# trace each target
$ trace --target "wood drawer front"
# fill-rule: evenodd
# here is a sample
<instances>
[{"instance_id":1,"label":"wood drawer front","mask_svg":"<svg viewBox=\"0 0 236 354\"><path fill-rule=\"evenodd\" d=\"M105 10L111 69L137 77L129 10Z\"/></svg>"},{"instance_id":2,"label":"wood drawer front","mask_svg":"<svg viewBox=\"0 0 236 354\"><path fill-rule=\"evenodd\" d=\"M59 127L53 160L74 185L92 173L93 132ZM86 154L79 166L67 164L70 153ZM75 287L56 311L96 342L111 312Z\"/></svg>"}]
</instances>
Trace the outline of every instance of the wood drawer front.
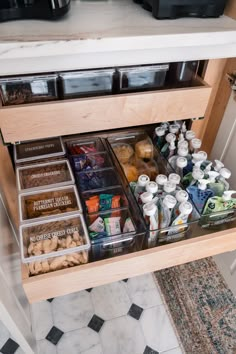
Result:
<instances>
[{"instance_id":1,"label":"wood drawer front","mask_svg":"<svg viewBox=\"0 0 236 354\"><path fill-rule=\"evenodd\" d=\"M202 82L202 86L189 88L147 92L110 96L52 102L39 104L7 107L2 107L0 111L0 127L2 132L3 138L6 143L13 143L21 141L39 139L55 136L67 135L94 131L105 130L149 124L166 121L186 119L204 116L212 89L206 84Z\"/></svg>"},{"instance_id":2,"label":"wood drawer front","mask_svg":"<svg viewBox=\"0 0 236 354\"><path fill-rule=\"evenodd\" d=\"M230 229L225 229L224 231L214 232L194 238L137 252L84 265L43 275L36 276L29 278L26 267L22 265L22 280L24 289L30 303L41 301L46 299L64 295L85 289L113 282L130 277L136 276L150 272L192 261L236 249L236 224L235 227ZM205 232L196 224L197 231L200 235Z\"/></svg>"}]
</instances>

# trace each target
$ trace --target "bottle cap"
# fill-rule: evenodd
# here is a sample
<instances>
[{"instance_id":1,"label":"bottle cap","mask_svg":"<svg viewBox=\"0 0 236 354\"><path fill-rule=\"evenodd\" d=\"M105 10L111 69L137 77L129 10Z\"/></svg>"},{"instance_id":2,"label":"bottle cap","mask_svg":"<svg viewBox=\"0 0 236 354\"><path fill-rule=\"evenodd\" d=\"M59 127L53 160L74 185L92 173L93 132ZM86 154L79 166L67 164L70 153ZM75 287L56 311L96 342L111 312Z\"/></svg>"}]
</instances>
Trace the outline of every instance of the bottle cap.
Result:
<instances>
[{"instance_id":1,"label":"bottle cap","mask_svg":"<svg viewBox=\"0 0 236 354\"><path fill-rule=\"evenodd\" d=\"M146 186L146 191L152 193L152 194L156 194L158 190L158 186L156 182L150 181L152 182L148 182Z\"/></svg>"},{"instance_id":2,"label":"bottle cap","mask_svg":"<svg viewBox=\"0 0 236 354\"><path fill-rule=\"evenodd\" d=\"M231 171L229 169L225 168L221 168L219 172L219 173L223 178L227 179L231 177Z\"/></svg>"},{"instance_id":3,"label":"bottle cap","mask_svg":"<svg viewBox=\"0 0 236 354\"><path fill-rule=\"evenodd\" d=\"M169 144L171 141L175 141L176 140L176 136L174 134L170 133L169 132L166 136L166 140Z\"/></svg>"},{"instance_id":4,"label":"bottle cap","mask_svg":"<svg viewBox=\"0 0 236 354\"><path fill-rule=\"evenodd\" d=\"M181 145L178 149L177 154L180 156L184 157L188 155L188 148L185 147Z\"/></svg>"},{"instance_id":5,"label":"bottle cap","mask_svg":"<svg viewBox=\"0 0 236 354\"><path fill-rule=\"evenodd\" d=\"M175 191L176 189L176 184L169 181L168 181L165 183L163 188L166 193L171 193Z\"/></svg>"},{"instance_id":6,"label":"bottle cap","mask_svg":"<svg viewBox=\"0 0 236 354\"><path fill-rule=\"evenodd\" d=\"M207 173L210 181L210 183L215 183L216 178L219 176L219 173L215 171L210 171Z\"/></svg>"},{"instance_id":7,"label":"bottle cap","mask_svg":"<svg viewBox=\"0 0 236 354\"><path fill-rule=\"evenodd\" d=\"M167 122L163 122L162 124L161 122L161 127L165 129L165 131L169 129L168 128L170 124Z\"/></svg>"},{"instance_id":8,"label":"bottle cap","mask_svg":"<svg viewBox=\"0 0 236 354\"><path fill-rule=\"evenodd\" d=\"M186 158L184 157L178 157L176 161L176 166L182 169L183 168L187 166L188 162Z\"/></svg>"},{"instance_id":9,"label":"bottle cap","mask_svg":"<svg viewBox=\"0 0 236 354\"><path fill-rule=\"evenodd\" d=\"M183 147L188 149L188 142L185 140L180 140L182 141L178 141L178 148Z\"/></svg>"},{"instance_id":10,"label":"bottle cap","mask_svg":"<svg viewBox=\"0 0 236 354\"><path fill-rule=\"evenodd\" d=\"M183 190L179 190L179 192L178 190L175 196L177 201L180 203L187 201L188 201L188 194L187 192Z\"/></svg>"},{"instance_id":11,"label":"bottle cap","mask_svg":"<svg viewBox=\"0 0 236 354\"><path fill-rule=\"evenodd\" d=\"M212 164L214 163L210 162L206 167L204 171L206 173L210 172L212 167Z\"/></svg>"},{"instance_id":12,"label":"bottle cap","mask_svg":"<svg viewBox=\"0 0 236 354\"><path fill-rule=\"evenodd\" d=\"M200 151L197 153L199 157L199 160L206 161L208 156L206 152L204 151Z\"/></svg>"},{"instance_id":13,"label":"bottle cap","mask_svg":"<svg viewBox=\"0 0 236 354\"><path fill-rule=\"evenodd\" d=\"M188 131L186 131L185 138L186 136L186 140L190 141L190 140L194 139L196 135L194 131L190 130Z\"/></svg>"},{"instance_id":14,"label":"bottle cap","mask_svg":"<svg viewBox=\"0 0 236 354\"><path fill-rule=\"evenodd\" d=\"M149 192L145 192L141 194L140 197L141 200L143 204L145 204L152 201L153 197L153 194Z\"/></svg>"},{"instance_id":15,"label":"bottle cap","mask_svg":"<svg viewBox=\"0 0 236 354\"><path fill-rule=\"evenodd\" d=\"M167 176L162 174L159 174L156 178L156 180L155 180L158 185L164 185L167 181Z\"/></svg>"},{"instance_id":16,"label":"bottle cap","mask_svg":"<svg viewBox=\"0 0 236 354\"><path fill-rule=\"evenodd\" d=\"M171 141L169 145L169 150L175 150L176 149L175 142L176 141Z\"/></svg>"},{"instance_id":17,"label":"bottle cap","mask_svg":"<svg viewBox=\"0 0 236 354\"><path fill-rule=\"evenodd\" d=\"M144 203L143 209L144 215L149 216L153 216L155 215L157 211L157 207L154 203L150 202L145 204Z\"/></svg>"},{"instance_id":18,"label":"bottle cap","mask_svg":"<svg viewBox=\"0 0 236 354\"><path fill-rule=\"evenodd\" d=\"M157 127L155 130L156 137L157 136L159 136L160 137L165 135L165 128L163 127Z\"/></svg>"},{"instance_id":19,"label":"bottle cap","mask_svg":"<svg viewBox=\"0 0 236 354\"><path fill-rule=\"evenodd\" d=\"M192 173L192 176L194 180L200 180L204 178L204 172L200 169L194 169Z\"/></svg>"},{"instance_id":20,"label":"bottle cap","mask_svg":"<svg viewBox=\"0 0 236 354\"><path fill-rule=\"evenodd\" d=\"M179 125L175 124L171 124L169 127L169 132L173 134L177 134L179 131Z\"/></svg>"},{"instance_id":21,"label":"bottle cap","mask_svg":"<svg viewBox=\"0 0 236 354\"><path fill-rule=\"evenodd\" d=\"M184 121L181 128L182 133L186 133L187 129L186 127L186 123Z\"/></svg>"},{"instance_id":22,"label":"bottle cap","mask_svg":"<svg viewBox=\"0 0 236 354\"><path fill-rule=\"evenodd\" d=\"M177 202L176 198L170 195L166 195L163 200L163 203L167 208L172 209L174 208Z\"/></svg>"},{"instance_id":23,"label":"bottle cap","mask_svg":"<svg viewBox=\"0 0 236 354\"><path fill-rule=\"evenodd\" d=\"M215 164L214 169L217 173L218 172L223 168L224 168L224 164L220 161L219 160L215 160Z\"/></svg>"},{"instance_id":24,"label":"bottle cap","mask_svg":"<svg viewBox=\"0 0 236 354\"><path fill-rule=\"evenodd\" d=\"M170 182L175 183L173 184L178 185L180 182L180 177L179 175L175 173L171 173L168 178Z\"/></svg>"},{"instance_id":25,"label":"bottle cap","mask_svg":"<svg viewBox=\"0 0 236 354\"><path fill-rule=\"evenodd\" d=\"M179 205L179 209L180 213L186 215L190 215L192 213L193 207L191 203L186 201L184 202L183 202Z\"/></svg>"},{"instance_id":26,"label":"bottle cap","mask_svg":"<svg viewBox=\"0 0 236 354\"><path fill-rule=\"evenodd\" d=\"M202 190L206 190L207 186L207 183L208 185L210 181L206 179L199 179L198 189Z\"/></svg>"},{"instance_id":27,"label":"bottle cap","mask_svg":"<svg viewBox=\"0 0 236 354\"><path fill-rule=\"evenodd\" d=\"M147 186L146 185L150 180L150 178L146 175L140 175L138 179L138 185L143 187Z\"/></svg>"},{"instance_id":28,"label":"bottle cap","mask_svg":"<svg viewBox=\"0 0 236 354\"><path fill-rule=\"evenodd\" d=\"M232 196L232 194L235 194L236 192L236 191L232 190L227 190L229 191L224 191L223 195L222 197L223 201L227 201L231 200Z\"/></svg>"},{"instance_id":29,"label":"bottle cap","mask_svg":"<svg viewBox=\"0 0 236 354\"><path fill-rule=\"evenodd\" d=\"M195 138L191 140L191 144L194 149L199 149L201 147L202 143L203 142L199 139Z\"/></svg>"}]
</instances>

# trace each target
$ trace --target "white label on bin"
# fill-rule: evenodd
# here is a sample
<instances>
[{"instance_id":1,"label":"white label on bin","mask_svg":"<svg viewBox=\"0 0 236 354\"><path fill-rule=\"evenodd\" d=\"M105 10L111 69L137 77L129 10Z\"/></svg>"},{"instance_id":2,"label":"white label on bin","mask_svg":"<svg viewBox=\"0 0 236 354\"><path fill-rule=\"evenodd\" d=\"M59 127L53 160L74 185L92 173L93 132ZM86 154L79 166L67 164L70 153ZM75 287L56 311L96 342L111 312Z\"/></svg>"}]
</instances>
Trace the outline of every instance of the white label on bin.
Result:
<instances>
[{"instance_id":1,"label":"white label on bin","mask_svg":"<svg viewBox=\"0 0 236 354\"><path fill-rule=\"evenodd\" d=\"M33 207L34 211L39 211L45 209L56 208L64 206L67 206L72 204L72 200L67 196L61 196L63 197L59 197L47 199L35 201Z\"/></svg>"},{"instance_id":2,"label":"white label on bin","mask_svg":"<svg viewBox=\"0 0 236 354\"><path fill-rule=\"evenodd\" d=\"M47 82L43 81L40 81L39 80L31 82L31 89L33 94L36 95L47 95L48 93L48 87Z\"/></svg>"},{"instance_id":3,"label":"white label on bin","mask_svg":"<svg viewBox=\"0 0 236 354\"><path fill-rule=\"evenodd\" d=\"M50 240L56 237L58 238L60 237L64 237L69 235L73 235L74 232L80 232L79 227L75 226L70 228L59 230L47 233L40 234L33 236L30 237L30 241L32 242L36 242L44 240Z\"/></svg>"}]
</instances>

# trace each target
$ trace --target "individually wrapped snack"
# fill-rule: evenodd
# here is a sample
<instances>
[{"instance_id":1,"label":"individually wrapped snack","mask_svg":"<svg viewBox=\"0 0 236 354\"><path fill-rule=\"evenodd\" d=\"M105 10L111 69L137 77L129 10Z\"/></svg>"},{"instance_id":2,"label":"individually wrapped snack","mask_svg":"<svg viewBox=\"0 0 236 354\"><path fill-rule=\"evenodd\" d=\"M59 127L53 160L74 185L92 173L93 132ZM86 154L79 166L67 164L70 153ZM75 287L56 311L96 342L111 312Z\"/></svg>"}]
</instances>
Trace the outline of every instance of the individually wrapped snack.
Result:
<instances>
[{"instance_id":1,"label":"individually wrapped snack","mask_svg":"<svg viewBox=\"0 0 236 354\"><path fill-rule=\"evenodd\" d=\"M99 217L89 226L89 230L93 231L97 233L102 232L104 232L105 228L104 222L102 218L100 217Z\"/></svg>"},{"instance_id":2,"label":"individually wrapped snack","mask_svg":"<svg viewBox=\"0 0 236 354\"><path fill-rule=\"evenodd\" d=\"M132 221L130 217L128 217L125 222L123 229L123 232L126 233L131 232L135 232L135 229Z\"/></svg>"},{"instance_id":3,"label":"individually wrapped snack","mask_svg":"<svg viewBox=\"0 0 236 354\"><path fill-rule=\"evenodd\" d=\"M120 207L120 203L121 197L120 195L115 195L117 196L113 196L112 201L112 203L111 208L114 209L118 208Z\"/></svg>"},{"instance_id":4,"label":"individually wrapped snack","mask_svg":"<svg viewBox=\"0 0 236 354\"><path fill-rule=\"evenodd\" d=\"M151 139L147 138L145 139L140 141L135 144L135 153L137 157L142 159L146 159L148 160L153 158L154 154L154 147L152 143Z\"/></svg>"},{"instance_id":5,"label":"individually wrapped snack","mask_svg":"<svg viewBox=\"0 0 236 354\"><path fill-rule=\"evenodd\" d=\"M103 211L111 209L112 205L112 201L113 195L111 194L101 194L99 198L99 202L100 210Z\"/></svg>"},{"instance_id":6,"label":"individually wrapped snack","mask_svg":"<svg viewBox=\"0 0 236 354\"><path fill-rule=\"evenodd\" d=\"M105 228L108 235L109 236L120 234L121 232L120 217L112 217L108 218L104 218Z\"/></svg>"},{"instance_id":7,"label":"individually wrapped snack","mask_svg":"<svg viewBox=\"0 0 236 354\"><path fill-rule=\"evenodd\" d=\"M120 163L124 164L128 163L131 157L133 156L134 152L134 151L131 145L124 143L116 143L118 144L114 144L113 147L114 152L116 155Z\"/></svg>"},{"instance_id":8,"label":"individually wrapped snack","mask_svg":"<svg viewBox=\"0 0 236 354\"><path fill-rule=\"evenodd\" d=\"M99 206L100 208L99 201L99 196L95 196L91 197L87 200L85 202L87 207L88 213L93 213L99 211Z\"/></svg>"}]
</instances>

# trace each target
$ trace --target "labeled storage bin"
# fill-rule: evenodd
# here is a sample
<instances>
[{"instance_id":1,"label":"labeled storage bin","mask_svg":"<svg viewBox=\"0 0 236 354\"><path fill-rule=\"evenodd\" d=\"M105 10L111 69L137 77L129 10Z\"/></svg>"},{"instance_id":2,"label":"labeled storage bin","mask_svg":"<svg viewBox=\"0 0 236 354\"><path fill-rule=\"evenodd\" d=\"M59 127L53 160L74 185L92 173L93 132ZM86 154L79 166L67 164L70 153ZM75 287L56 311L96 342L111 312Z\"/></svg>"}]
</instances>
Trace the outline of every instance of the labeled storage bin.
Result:
<instances>
[{"instance_id":1,"label":"labeled storage bin","mask_svg":"<svg viewBox=\"0 0 236 354\"><path fill-rule=\"evenodd\" d=\"M42 221L20 226L20 239L21 257L23 263L28 263L29 275L33 276L46 273L53 271L84 264L88 262L90 245L90 241L88 236L86 227L84 221L83 216L79 214L76 214L72 216L66 216L58 218L54 218L47 221Z\"/></svg>"},{"instance_id":2,"label":"labeled storage bin","mask_svg":"<svg viewBox=\"0 0 236 354\"><path fill-rule=\"evenodd\" d=\"M82 193L82 200L85 205L85 209L88 214L93 213L110 210L113 209L118 209L124 207L128 207L129 203L122 187L109 187L107 188L95 191L90 191Z\"/></svg>"},{"instance_id":3,"label":"labeled storage bin","mask_svg":"<svg viewBox=\"0 0 236 354\"><path fill-rule=\"evenodd\" d=\"M160 65L151 65L147 66L131 67L123 68L119 69L120 75L120 90L125 92L141 90L152 89L162 88L165 84L166 74L169 68L169 64L164 64Z\"/></svg>"},{"instance_id":4,"label":"labeled storage bin","mask_svg":"<svg viewBox=\"0 0 236 354\"><path fill-rule=\"evenodd\" d=\"M112 168L109 168L100 170L95 171L81 172L76 172L76 180L78 187L79 188L81 192L95 190L120 185L120 182L116 171Z\"/></svg>"},{"instance_id":5,"label":"labeled storage bin","mask_svg":"<svg viewBox=\"0 0 236 354\"><path fill-rule=\"evenodd\" d=\"M80 200L75 186L68 186L64 187L60 187L42 190L34 192L23 193L19 195L19 204L20 222L25 223L35 221L38 219L46 219L55 215L70 214L76 213L82 211Z\"/></svg>"},{"instance_id":6,"label":"labeled storage bin","mask_svg":"<svg viewBox=\"0 0 236 354\"><path fill-rule=\"evenodd\" d=\"M45 139L43 140L31 141L20 144L14 145L14 158L16 164L27 163L32 163L36 160L50 159L65 156L65 150L64 146L60 137L55 138Z\"/></svg>"},{"instance_id":7,"label":"labeled storage bin","mask_svg":"<svg viewBox=\"0 0 236 354\"><path fill-rule=\"evenodd\" d=\"M90 138L92 139L85 138L87 139L80 138L82 139L74 140L70 141L66 143L67 149L69 154L73 156L78 155L90 154L99 152L103 152L106 150L104 145L101 139L99 138Z\"/></svg>"},{"instance_id":8,"label":"labeled storage bin","mask_svg":"<svg viewBox=\"0 0 236 354\"><path fill-rule=\"evenodd\" d=\"M52 74L50 75L24 76L20 77L9 77L0 79L0 91L3 105L16 105L46 101L54 100L58 100L57 83L57 74Z\"/></svg>"},{"instance_id":9,"label":"labeled storage bin","mask_svg":"<svg viewBox=\"0 0 236 354\"><path fill-rule=\"evenodd\" d=\"M107 152L99 152L97 153L81 155L75 155L71 156L70 161L71 159L74 170L79 172L82 171L95 170L105 168L112 167L112 164L109 156Z\"/></svg>"},{"instance_id":10,"label":"labeled storage bin","mask_svg":"<svg viewBox=\"0 0 236 354\"><path fill-rule=\"evenodd\" d=\"M60 77L62 84L63 98L69 98L84 97L89 96L111 94L113 85L113 77L115 73L115 69L105 69L103 70L92 70L78 71L65 73L61 73Z\"/></svg>"},{"instance_id":11,"label":"labeled storage bin","mask_svg":"<svg viewBox=\"0 0 236 354\"><path fill-rule=\"evenodd\" d=\"M58 160L60 161L30 165L22 167L17 167L16 172L18 189L21 193L21 191L42 189L59 186L74 184L74 179L72 171L68 160Z\"/></svg>"}]
</instances>

